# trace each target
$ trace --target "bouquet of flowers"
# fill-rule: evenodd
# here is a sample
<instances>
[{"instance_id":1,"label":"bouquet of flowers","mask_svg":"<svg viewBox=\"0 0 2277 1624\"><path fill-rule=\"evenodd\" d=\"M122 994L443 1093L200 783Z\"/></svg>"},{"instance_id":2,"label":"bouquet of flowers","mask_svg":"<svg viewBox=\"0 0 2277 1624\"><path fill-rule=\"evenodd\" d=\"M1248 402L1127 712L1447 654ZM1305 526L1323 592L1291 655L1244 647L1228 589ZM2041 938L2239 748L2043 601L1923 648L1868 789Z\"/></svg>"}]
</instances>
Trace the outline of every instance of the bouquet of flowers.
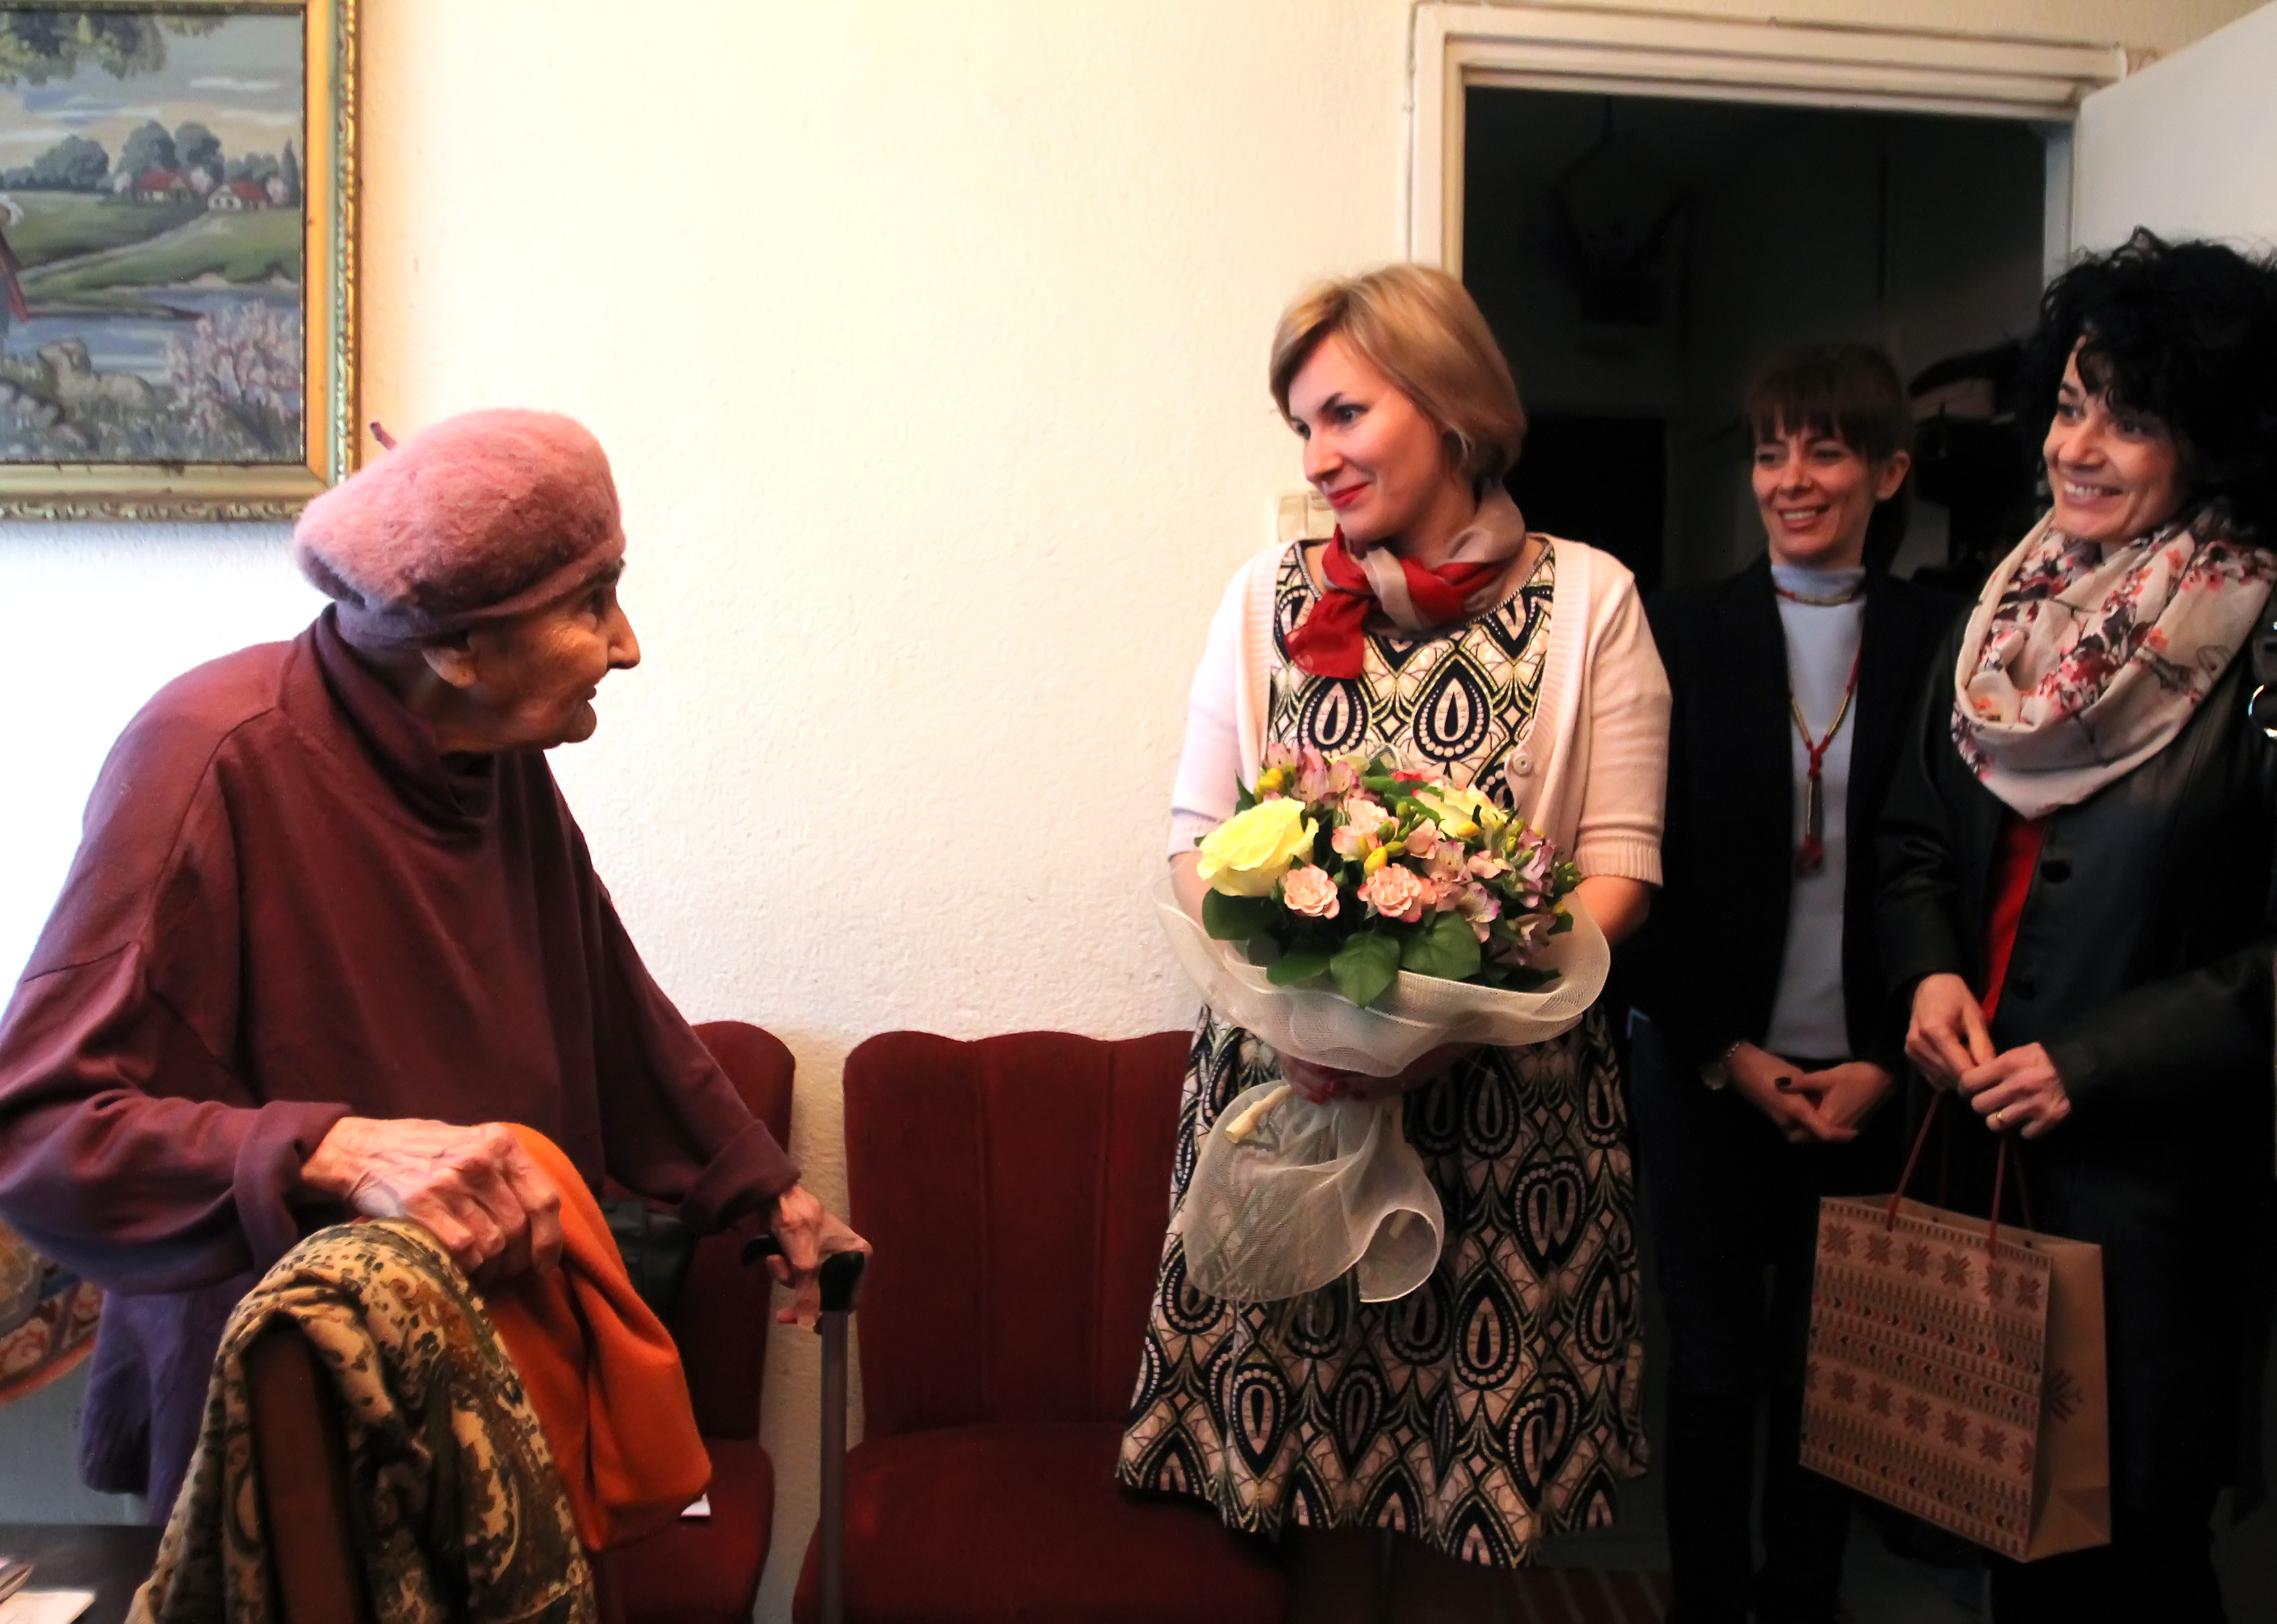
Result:
<instances>
[{"instance_id":1,"label":"bouquet of flowers","mask_svg":"<svg viewBox=\"0 0 2277 1624\"><path fill-rule=\"evenodd\" d=\"M1325 760L1317 751L1270 746L1256 788L1240 787L1236 815L1199 842L1199 877L1209 883L1202 921L1210 937L1239 942L1275 986L1299 986L1328 977L1340 994L1365 1009L1390 993L1401 972L1528 992L1542 990L1560 975L1540 961L1550 937L1572 929L1572 915L1562 906L1581 876L1549 842L1475 790L1395 768L1382 758Z\"/></svg>"},{"instance_id":2,"label":"bouquet of flowers","mask_svg":"<svg viewBox=\"0 0 2277 1624\"><path fill-rule=\"evenodd\" d=\"M1601 992L1611 960L1604 937L1573 894L1581 877L1547 839L1474 789L1401 769L1383 757L1335 759L1275 745L1253 787L1239 788L1237 813L1200 841L1199 875L1209 884L1199 923L1179 907L1167 878L1156 889L1157 906L1177 957L1215 1011L1283 1054L1330 1068L1388 1077L1439 1045L1465 1043L1511 1045L1547 1041L1575 1025ZM1294 1101L1287 1082L1253 1087L1230 1101L1202 1142L1174 1228L1185 1237L1189 1275L1197 1288L1239 1301L1294 1296L1357 1268L1363 1301L1404 1296L1436 1267L1443 1221L1438 1196L1399 1128L1399 1100Z\"/></svg>"}]
</instances>

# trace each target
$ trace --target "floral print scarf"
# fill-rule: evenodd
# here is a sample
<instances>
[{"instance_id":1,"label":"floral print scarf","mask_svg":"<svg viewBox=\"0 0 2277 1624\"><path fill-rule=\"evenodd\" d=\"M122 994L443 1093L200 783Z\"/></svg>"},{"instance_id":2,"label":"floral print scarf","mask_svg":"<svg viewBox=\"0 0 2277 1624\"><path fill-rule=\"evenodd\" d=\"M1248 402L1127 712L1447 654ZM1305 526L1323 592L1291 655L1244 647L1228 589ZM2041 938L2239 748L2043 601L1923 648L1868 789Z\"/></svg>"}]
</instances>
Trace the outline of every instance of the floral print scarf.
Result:
<instances>
[{"instance_id":1,"label":"floral print scarf","mask_svg":"<svg viewBox=\"0 0 2277 1624\"><path fill-rule=\"evenodd\" d=\"M415 1223L392 1219L328 1227L300 1242L235 1308L215 1362L200 1440L164 1537L154 1573L134 1597L127 1624L272 1624L280 1615L255 1453L246 1352L274 1317L290 1317L331 1376L342 1409L358 1557L377 1624L597 1624L595 1579L541 1425L477 1296L437 1241Z\"/></svg>"},{"instance_id":2,"label":"floral print scarf","mask_svg":"<svg viewBox=\"0 0 2277 1624\"><path fill-rule=\"evenodd\" d=\"M2277 557L2232 536L2218 512L2209 507L2119 547L2068 537L2045 518L1993 572L1971 615L1956 667L1952 734L1963 759L1991 792L2028 821L2083 801L2131 770L2173 740L2250 634L2277 579Z\"/></svg>"}]
</instances>

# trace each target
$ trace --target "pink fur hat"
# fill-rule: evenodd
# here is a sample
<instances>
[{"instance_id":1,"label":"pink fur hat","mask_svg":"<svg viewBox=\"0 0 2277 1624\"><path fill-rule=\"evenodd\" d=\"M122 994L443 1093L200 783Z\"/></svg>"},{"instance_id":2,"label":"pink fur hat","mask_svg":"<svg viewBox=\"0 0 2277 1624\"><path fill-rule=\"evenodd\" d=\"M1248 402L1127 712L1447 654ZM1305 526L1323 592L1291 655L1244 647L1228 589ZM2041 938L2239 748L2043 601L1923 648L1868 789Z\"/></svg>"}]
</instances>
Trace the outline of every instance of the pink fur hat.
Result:
<instances>
[{"instance_id":1,"label":"pink fur hat","mask_svg":"<svg viewBox=\"0 0 2277 1624\"><path fill-rule=\"evenodd\" d=\"M625 544L618 500L605 452L589 431L567 416L499 408L461 414L430 426L307 505L295 528L293 554L304 576L337 603L339 630L353 644L373 649L407 649L540 608L574 590L623 554Z\"/></svg>"}]
</instances>

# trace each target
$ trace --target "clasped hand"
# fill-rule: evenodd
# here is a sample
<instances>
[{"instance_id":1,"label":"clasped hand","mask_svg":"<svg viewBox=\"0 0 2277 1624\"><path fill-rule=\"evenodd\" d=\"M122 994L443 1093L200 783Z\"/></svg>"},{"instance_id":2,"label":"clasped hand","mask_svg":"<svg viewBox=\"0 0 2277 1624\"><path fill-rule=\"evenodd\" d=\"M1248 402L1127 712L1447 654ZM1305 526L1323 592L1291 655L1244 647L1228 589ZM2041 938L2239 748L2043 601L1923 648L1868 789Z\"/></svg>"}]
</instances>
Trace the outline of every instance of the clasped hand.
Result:
<instances>
[{"instance_id":1,"label":"clasped hand","mask_svg":"<svg viewBox=\"0 0 2277 1624\"><path fill-rule=\"evenodd\" d=\"M767 1257L767 1265L778 1283L792 1289L793 1303L776 1311L776 1323L814 1327L820 1315L819 1269L826 1259L849 1249L871 1254L871 1244L831 1213L803 1185L794 1185L778 1198L769 1226L782 1248L781 1255Z\"/></svg>"},{"instance_id":2,"label":"clasped hand","mask_svg":"<svg viewBox=\"0 0 2277 1624\"><path fill-rule=\"evenodd\" d=\"M1873 1110L1892 1083L1889 1073L1870 1061L1851 1061L1816 1072L1800 1071L1780 1057L1751 1043L1740 1043L1728 1060L1732 1087L1767 1117L1792 1144L1843 1143L1857 1138L1858 1126Z\"/></svg>"},{"instance_id":3,"label":"clasped hand","mask_svg":"<svg viewBox=\"0 0 2277 1624\"><path fill-rule=\"evenodd\" d=\"M1961 977L1948 973L1925 976L1916 986L1906 1048L1908 1056L1934 1086L1959 1091L1994 1131L2019 1128L2025 1138L2037 1138L2060 1124L2072 1112L2065 1084L2044 1045L2032 1043L1996 1053L1979 1005Z\"/></svg>"},{"instance_id":4,"label":"clasped hand","mask_svg":"<svg viewBox=\"0 0 2277 1624\"><path fill-rule=\"evenodd\" d=\"M430 1231L466 1277L478 1286L530 1269L553 1268L561 1253L560 1192L523 1150L509 1127L499 1122L467 1127L420 1119L377 1119L350 1116L335 1124L301 1170L301 1185L365 1217L408 1218Z\"/></svg>"},{"instance_id":5,"label":"clasped hand","mask_svg":"<svg viewBox=\"0 0 2277 1624\"><path fill-rule=\"evenodd\" d=\"M528 1270L556 1267L562 1251L561 1193L503 1123L461 1126L426 1119L347 1118L334 1126L301 1171L302 1186L367 1218L405 1218L428 1229L465 1276L480 1287ZM776 1314L779 1323L812 1325L819 1313L819 1267L827 1256L850 1248L868 1253L870 1247L801 1185L795 1185L777 1197L768 1223L783 1252L767 1261L775 1279L793 1291L794 1302Z\"/></svg>"}]
</instances>

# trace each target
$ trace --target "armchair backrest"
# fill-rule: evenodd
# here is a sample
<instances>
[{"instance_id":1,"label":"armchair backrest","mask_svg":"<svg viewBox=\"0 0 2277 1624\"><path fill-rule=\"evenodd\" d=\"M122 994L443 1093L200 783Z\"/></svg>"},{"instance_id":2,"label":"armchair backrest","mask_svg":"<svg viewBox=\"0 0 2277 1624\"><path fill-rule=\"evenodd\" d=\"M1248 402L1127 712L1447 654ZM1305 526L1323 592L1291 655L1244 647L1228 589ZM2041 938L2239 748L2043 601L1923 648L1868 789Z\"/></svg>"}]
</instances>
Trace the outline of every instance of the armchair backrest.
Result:
<instances>
[{"instance_id":1,"label":"armchair backrest","mask_svg":"<svg viewBox=\"0 0 2277 1624\"><path fill-rule=\"evenodd\" d=\"M1047 1031L963 1041L903 1031L868 1039L849 1056L843 1079L851 1221L876 1247L857 1314L866 1437L980 1422L1120 1421L1128 1411L1164 1235L1179 1093L1190 1038L1176 1031L1113 1042Z\"/></svg>"},{"instance_id":2,"label":"armchair backrest","mask_svg":"<svg viewBox=\"0 0 2277 1624\"><path fill-rule=\"evenodd\" d=\"M680 1350L700 1432L707 1437L750 1438L758 1435L761 1385L771 1312L771 1279L765 1268L740 1263L742 1241L758 1228L757 1220L745 1220L726 1233L699 1241L668 1326ZM749 1108L779 1142L788 1143L795 1061L788 1049L770 1033L745 1022L723 1021L699 1025L696 1032L730 1077Z\"/></svg>"}]
</instances>

